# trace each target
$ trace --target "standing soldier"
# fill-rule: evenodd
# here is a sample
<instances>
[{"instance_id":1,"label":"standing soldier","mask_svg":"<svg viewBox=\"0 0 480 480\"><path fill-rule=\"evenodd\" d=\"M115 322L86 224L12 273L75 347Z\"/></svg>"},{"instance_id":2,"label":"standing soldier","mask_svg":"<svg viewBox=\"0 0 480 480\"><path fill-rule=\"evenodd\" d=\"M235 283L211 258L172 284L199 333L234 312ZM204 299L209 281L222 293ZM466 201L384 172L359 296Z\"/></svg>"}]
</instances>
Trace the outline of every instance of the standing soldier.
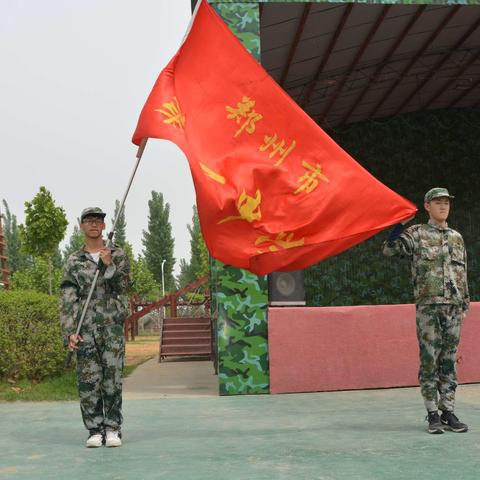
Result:
<instances>
[{"instance_id":1,"label":"standing soldier","mask_svg":"<svg viewBox=\"0 0 480 480\"><path fill-rule=\"evenodd\" d=\"M441 434L446 429L456 432L465 432L469 429L466 424L460 422L454 412L455 393L457 385L456 364L456 355L460 337L460 332L465 314L469 307L466 254L463 238L460 233L448 227L447 220L449 213L451 196L446 188L433 188L425 194L424 206L430 217L428 223L414 225L404 230L404 224L399 224L394 227L383 247L383 253L388 256L408 257L411 263L416 309L417 338L419 343L420 357L419 379L421 391L428 414L428 433ZM438 411L442 412L440 417Z\"/></svg>"},{"instance_id":2,"label":"standing soldier","mask_svg":"<svg viewBox=\"0 0 480 480\"><path fill-rule=\"evenodd\" d=\"M125 252L117 248L107 248L101 234L105 228L104 218L106 214L99 208L86 208L81 213L80 226L85 238L84 248L70 255L67 261L61 286L61 315L60 319L65 342L69 349L76 351L77 365L77 379L81 411L84 424L89 432L89 437L86 443L86 447L101 447L104 441L107 447L121 447L122 401L122 377L125 346L124 342L123 325L128 313L127 309L119 296L125 293L129 283L129 263ZM78 321L93 281L100 260L106 268L99 276L79 334L75 334Z\"/></svg>"}]
</instances>

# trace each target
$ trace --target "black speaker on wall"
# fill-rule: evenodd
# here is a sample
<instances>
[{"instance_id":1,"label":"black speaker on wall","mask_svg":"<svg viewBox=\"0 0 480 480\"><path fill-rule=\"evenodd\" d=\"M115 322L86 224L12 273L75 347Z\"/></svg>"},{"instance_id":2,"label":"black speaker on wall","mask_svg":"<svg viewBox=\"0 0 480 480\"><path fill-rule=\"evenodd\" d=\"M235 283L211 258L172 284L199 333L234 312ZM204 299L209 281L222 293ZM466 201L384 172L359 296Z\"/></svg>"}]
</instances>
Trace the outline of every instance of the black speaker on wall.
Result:
<instances>
[{"instance_id":1,"label":"black speaker on wall","mask_svg":"<svg viewBox=\"0 0 480 480\"><path fill-rule=\"evenodd\" d=\"M272 306L303 306L306 304L305 299L304 278L304 274L303 270L296 270L298 271L282 272L274 272L268 275L268 290L269 304Z\"/></svg>"}]
</instances>

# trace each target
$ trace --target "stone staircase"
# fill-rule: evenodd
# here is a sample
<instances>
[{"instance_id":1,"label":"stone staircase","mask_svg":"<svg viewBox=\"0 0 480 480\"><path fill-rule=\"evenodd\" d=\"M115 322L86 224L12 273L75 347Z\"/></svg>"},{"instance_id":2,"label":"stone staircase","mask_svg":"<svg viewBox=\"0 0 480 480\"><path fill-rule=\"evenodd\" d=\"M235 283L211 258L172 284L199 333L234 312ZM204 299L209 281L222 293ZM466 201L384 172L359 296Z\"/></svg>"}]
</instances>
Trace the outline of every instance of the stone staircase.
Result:
<instances>
[{"instance_id":1,"label":"stone staircase","mask_svg":"<svg viewBox=\"0 0 480 480\"><path fill-rule=\"evenodd\" d=\"M194 357L198 357L213 358L211 321L209 317L168 317L164 319L160 336L160 346L159 361L167 357L183 357L187 356Z\"/></svg>"}]
</instances>

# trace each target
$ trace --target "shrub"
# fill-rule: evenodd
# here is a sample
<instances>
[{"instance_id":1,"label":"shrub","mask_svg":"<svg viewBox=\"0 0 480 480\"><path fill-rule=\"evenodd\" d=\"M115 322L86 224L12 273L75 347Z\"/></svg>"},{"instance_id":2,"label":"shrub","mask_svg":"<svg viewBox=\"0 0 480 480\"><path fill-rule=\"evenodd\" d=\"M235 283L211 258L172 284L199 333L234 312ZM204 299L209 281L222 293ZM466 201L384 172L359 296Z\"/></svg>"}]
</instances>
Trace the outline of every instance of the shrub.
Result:
<instances>
[{"instance_id":1,"label":"shrub","mask_svg":"<svg viewBox=\"0 0 480 480\"><path fill-rule=\"evenodd\" d=\"M53 296L31 291L0 291L0 378L12 378L17 379L26 378L30 380L38 381L46 377L55 375L61 370L64 357L66 353L62 343L59 321L58 298Z\"/></svg>"}]
</instances>

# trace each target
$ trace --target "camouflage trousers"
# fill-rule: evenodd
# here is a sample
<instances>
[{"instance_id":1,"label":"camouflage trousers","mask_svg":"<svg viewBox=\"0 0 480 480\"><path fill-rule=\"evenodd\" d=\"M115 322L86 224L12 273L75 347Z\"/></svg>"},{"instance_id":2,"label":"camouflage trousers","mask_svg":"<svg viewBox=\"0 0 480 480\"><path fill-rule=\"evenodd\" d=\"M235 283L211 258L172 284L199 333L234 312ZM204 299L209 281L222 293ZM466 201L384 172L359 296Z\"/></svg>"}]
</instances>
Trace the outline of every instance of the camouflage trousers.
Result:
<instances>
[{"instance_id":1,"label":"camouflage trousers","mask_svg":"<svg viewBox=\"0 0 480 480\"><path fill-rule=\"evenodd\" d=\"M455 393L457 385L456 362L456 355L460 337L460 331L464 316L463 310L459 306L446 304L417 305L416 315L417 335L419 345L420 357L419 380L421 391L427 411L436 411L437 409L454 411Z\"/></svg>"},{"instance_id":2,"label":"camouflage trousers","mask_svg":"<svg viewBox=\"0 0 480 480\"><path fill-rule=\"evenodd\" d=\"M77 352L77 381L80 400L80 407L83 421L86 428L92 433L103 431L106 427L119 430L122 423L122 380L125 345L122 325L97 326L83 329L81 334L84 341L80 343Z\"/></svg>"}]
</instances>

